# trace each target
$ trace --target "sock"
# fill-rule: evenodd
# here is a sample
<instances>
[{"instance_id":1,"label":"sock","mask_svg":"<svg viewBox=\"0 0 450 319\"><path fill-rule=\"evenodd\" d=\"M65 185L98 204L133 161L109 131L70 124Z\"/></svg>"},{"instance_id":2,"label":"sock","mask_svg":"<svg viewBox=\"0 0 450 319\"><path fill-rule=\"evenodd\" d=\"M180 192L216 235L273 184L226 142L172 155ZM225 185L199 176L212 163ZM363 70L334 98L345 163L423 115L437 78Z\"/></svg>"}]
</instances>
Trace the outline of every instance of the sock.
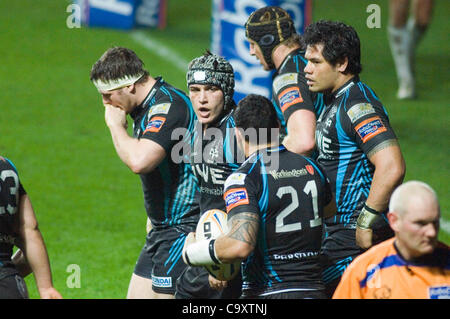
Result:
<instances>
[{"instance_id":1,"label":"sock","mask_svg":"<svg viewBox=\"0 0 450 319\"><path fill-rule=\"evenodd\" d=\"M388 25L388 37L391 50L394 61L397 76L399 84L399 90L398 95L400 98L411 97L414 95L414 76L412 67L414 62L414 49L411 49L416 46L413 43L412 35L407 26L398 28ZM404 93L406 89L407 93Z\"/></svg>"}]
</instances>

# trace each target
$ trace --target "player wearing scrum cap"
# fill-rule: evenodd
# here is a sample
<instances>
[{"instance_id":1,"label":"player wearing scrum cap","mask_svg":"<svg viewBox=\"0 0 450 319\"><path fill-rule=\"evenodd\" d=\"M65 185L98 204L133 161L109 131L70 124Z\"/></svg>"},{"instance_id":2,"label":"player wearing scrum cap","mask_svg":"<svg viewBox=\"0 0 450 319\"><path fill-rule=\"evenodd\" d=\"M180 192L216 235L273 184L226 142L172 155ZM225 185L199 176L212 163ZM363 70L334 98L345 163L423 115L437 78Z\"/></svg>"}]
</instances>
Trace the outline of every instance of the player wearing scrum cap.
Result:
<instances>
[{"instance_id":1,"label":"player wearing scrum cap","mask_svg":"<svg viewBox=\"0 0 450 319\"><path fill-rule=\"evenodd\" d=\"M188 134L178 140L171 137L174 128L184 128L188 131L192 131L195 117L190 101L184 93L165 82L161 77L153 78L144 67L142 62L134 52L126 48L114 47L105 52L92 68L90 78L102 96L102 100L105 108L105 120L111 134L115 149L123 162L135 173L141 176L146 211L153 229L148 233L145 245L138 260L130 282L127 298L172 298L175 291L175 281L186 266L180 256L186 233L195 229L199 213L196 195L198 190L196 181L189 163L175 163L169 154L176 143L190 143ZM133 137L127 134L127 114L133 119Z\"/></svg>"},{"instance_id":2,"label":"player wearing scrum cap","mask_svg":"<svg viewBox=\"0 0 450 319\"><path fill-rule=\"evenodd\" d=\"M316 114L319 114L322 108L322 94L310 92L306 83L305 75L303 70L307 62L304 57L304 50L301 37L296 32L292 19L286 11L278 7L268 6L257 10L250 15L245 25L246 36L250 44L250 54L256 56L265 70L276 70L273 79L272 92L273 100L282 128L282 134L287 135L283 142L287 149L293 152L304 155L310 155L315 147L315 141L314 134L316 122Z\"/></svg>"},{"instance_id":3,"label":"player wearing scrum cap","mask_svg":"<svg viewBox=\"0 0 450 319\"><path fill-rule=\"evenodd\" d=\"M234 72L230 63L225 59L208 51L204 55L197 57L190 62L186 78L189 91L189 96L198 119L195 132L191 155L191 164L198 179L200 192L200 212L203 213L211 209L226 210L223 198L223 188L226 178L233 173L245 159L243 154L238 154L234 131L234 112L235 104L233 100L234 88ZM241 293L241 283L240 275L228 283L216 280L215 281L203 267L188 267L178 280L176 298L184 299L205 298L213 299L222 298L238 298Z\"/></svg>"}]
</instances>

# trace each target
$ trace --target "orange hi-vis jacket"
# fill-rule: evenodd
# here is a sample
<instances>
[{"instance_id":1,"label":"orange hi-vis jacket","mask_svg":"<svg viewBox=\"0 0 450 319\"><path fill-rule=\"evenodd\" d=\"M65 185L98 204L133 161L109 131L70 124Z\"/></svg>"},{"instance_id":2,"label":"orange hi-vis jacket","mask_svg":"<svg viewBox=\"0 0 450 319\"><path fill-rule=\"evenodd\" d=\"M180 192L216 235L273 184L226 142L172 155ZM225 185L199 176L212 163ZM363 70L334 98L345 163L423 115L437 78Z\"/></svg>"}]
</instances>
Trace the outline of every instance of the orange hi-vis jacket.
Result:
<instances>
[{"instance_id":1,"label":"orange hi-vis jacket","mask_svg":"<svg viewBox=\"0 0 450 319\"><path fill-rule=\"evenodd\" d=\"M345 271L332 299L433 299L450 298L450 247L440 242L433 253L416 261L407 261L402 258L395 247L394 242L395 238L391 238L373 247L356 258Z\"/></svg>"}]
</instances>

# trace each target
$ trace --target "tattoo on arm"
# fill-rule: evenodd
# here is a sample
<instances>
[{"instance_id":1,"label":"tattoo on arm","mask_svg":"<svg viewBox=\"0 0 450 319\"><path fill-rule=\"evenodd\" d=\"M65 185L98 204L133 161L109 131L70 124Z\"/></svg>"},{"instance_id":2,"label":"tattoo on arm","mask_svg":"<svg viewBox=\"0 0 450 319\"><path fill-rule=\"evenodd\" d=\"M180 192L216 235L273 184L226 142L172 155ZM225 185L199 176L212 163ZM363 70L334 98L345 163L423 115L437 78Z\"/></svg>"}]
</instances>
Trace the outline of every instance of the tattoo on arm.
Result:
<instances>
[{"instance_id":1,"label":"tattoo on arm","mask_svg":"<svg viewBox=\"0 0 450 319\"><path fill-rule=\"evenodd\" d=\"M244 242L252 246L255 246L258 232L259 222L259 215L252 213L239 213L231 218L228 223L232 230L228 233L228 237Z\"/></svg>"},{"instance_id":2,"label":"tattoo on arm","mask_svg":"<svg viewBox=\"0 0 450 319\"><path fill-rule=\"evenodd\" d=\"M374 154L386 148L393 146L398 146L399 144L397 140L393 139L389 140L388 140L381 143L373 149L367 154L368 158L372 157Z\"/></svg>"}]
</instances>

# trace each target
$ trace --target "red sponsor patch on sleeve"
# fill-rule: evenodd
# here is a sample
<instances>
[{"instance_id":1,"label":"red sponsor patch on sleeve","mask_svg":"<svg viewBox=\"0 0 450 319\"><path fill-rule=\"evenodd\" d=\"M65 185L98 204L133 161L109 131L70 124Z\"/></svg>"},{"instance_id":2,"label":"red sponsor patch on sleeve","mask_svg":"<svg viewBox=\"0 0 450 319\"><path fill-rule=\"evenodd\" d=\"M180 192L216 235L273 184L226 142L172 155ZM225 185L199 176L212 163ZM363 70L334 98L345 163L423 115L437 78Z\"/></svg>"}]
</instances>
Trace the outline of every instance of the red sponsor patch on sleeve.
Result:
<instances>
[{"instance_id":1,"label":"red sponsor patch on sleeve","mask_svg":"<svg viewBox=\"0 0 450 319\"><path fill-rule=\"evenodd\" d=\"M377 135L383 132L387 131L387 130L379 116L375 116L365 120L357 125L355 128L356 131L364 143L365 143Z\"/></svg>"},{"instance_id":2,"label":"red sponsor patch on sleeve","mask_svg":"<svg viewBox=\"0 0 450 319\"><path fill-rule=\"evenodd\" d=\"M280 107L283 113L291 106L297 103L302 103L303 99L301 95L300 90L298 87L291 87L282 91L278 96L279 101L280 103Z\"/></svg>"},{"instance_id":3,"label":"red sponsor patch on sleeve","mask_svg":"<svg viewBox=\"0 0 450 319\"><path fill-rule=\"evenodd\" d=\"M226 203L227 213L232 209L235 207L246 204L249 204L249 201L247 192L245 188L235 188L228 190L224 195L224 199Z\"/></svg>"},{"instance_id":4,"label":"red sponsor patch on sleeve","mask_svg":"<svg viewBox=\"0 0 450 319\"><path fill-rule=\"evenodd\" d=\"M147 125L147 126L143 134L144 134L147 132L159 132L164 123L165 123L166 119L165 117L156 116L152 118L151 118Z\"/></svg>"}]
</instances>

